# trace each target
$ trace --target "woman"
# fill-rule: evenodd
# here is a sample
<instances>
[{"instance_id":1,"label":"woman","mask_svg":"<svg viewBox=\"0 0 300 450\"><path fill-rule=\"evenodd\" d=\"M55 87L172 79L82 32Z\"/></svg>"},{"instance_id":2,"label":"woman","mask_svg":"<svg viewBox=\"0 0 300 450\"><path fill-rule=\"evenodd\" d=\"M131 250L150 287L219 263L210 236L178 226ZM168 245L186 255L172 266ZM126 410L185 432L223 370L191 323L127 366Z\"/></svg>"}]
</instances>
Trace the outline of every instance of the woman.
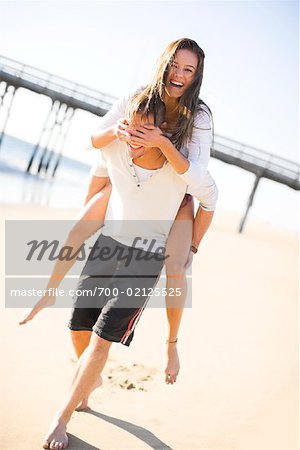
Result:
<instances>
[{"instance_id":1,"label":"woman","mask_svg":"<svg viewBox=\"0 0 300 450\"><path fill-rule=\"evenodd\" d=\"M191 196L187 194L180 208L168 239L166 254L170 255L166 262L167 288L179 288L181 293L174 305L174 297L166 298L169 331L167 343L167 353L166 382L173 384L179 371L179 362L176 345L186 292L185 268L191 264L192 258L212 220L217 194L217 189L212 179L207 174L211 143L211 118L209 108L198 98L203 76L204 54L196 42L189 39L179 39L169 45L159 59L155 76L151 83L134 94L134 102L141 103L147 98L149 103L162 105L166 108L164 134L170 137L168 145L161 149L162 154L178 175L183 178L190 187L203 183L203 203L194 220L194 204ZM65 245L74 248L74 256L85 240L97 231L103 223L111 189L104 167L100 165L94 170L85 207L78 222L71 231ZM92 137L92 143L95 148L101 148L118 138L129 143L134 148L155 146L156 138L163 132L160 128L153 126L129 129L124 117L130 117L130 110L126 110L129 97L125 97L112 108L101 121L101 128ZM57 262L47 288L57 288L63 277L75 262L75 257L71 260ZM70 331L78 358L87 346L91 335L89 331ZM45 295L23 320L21 324L28 322L44 307L54 304L55 298ZM82 406L86 406L85 400Z\"/></svg>"}]
</instances>

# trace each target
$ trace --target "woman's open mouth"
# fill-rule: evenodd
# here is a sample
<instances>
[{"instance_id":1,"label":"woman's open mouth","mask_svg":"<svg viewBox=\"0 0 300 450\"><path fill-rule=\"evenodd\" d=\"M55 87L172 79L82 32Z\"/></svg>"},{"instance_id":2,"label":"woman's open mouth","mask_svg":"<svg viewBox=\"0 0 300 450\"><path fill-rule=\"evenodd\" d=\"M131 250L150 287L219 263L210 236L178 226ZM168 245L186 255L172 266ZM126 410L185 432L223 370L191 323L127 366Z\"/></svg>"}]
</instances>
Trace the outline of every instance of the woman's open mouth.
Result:
<instances>
[{"instance_id":1,"label":"woman's open mouth","mask_svg":"<svg viewBox=\"0 0 300 450\"><path fill-rule=\"evenodd\" d=\"M170 84L176 88L181 89L184 85L183 83L173 80L170 80Z\"/></svg>"}]
</instances>

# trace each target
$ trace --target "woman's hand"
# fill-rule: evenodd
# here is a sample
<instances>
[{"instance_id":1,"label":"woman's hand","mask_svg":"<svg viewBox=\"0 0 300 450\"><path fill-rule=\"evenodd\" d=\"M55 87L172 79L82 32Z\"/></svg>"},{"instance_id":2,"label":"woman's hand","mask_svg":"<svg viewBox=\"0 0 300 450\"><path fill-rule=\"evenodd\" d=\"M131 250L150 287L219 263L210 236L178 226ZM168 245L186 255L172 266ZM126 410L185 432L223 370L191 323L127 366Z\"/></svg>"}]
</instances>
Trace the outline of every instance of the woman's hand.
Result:
<instances>
[{"instance_id":1,"label":"woman's hand","mask_svg":"<svg viewBox=\"0 0 300 450\"><path fill-rule=\"evenodd\" d=\"M155 126L151 124L145 124L136 128L127 128L127 133L129 133L131 137L129 142L133 145L141 146L146 147L155 147L160 148L163 142L166 138L160 128Z\"/></svg>"},{"instance_id":2,"label":"woman's hand","mask_svg":"<svg viewBox=\"0 0 300 450\"><path fill-rule=\"evenodd\" d=\"M121 118L116 122L114 133L119 140L124 142L128 142L130 138L130 134L126 131L129 125L126 119L122 118Z\"/></svg>"}]
</instances>

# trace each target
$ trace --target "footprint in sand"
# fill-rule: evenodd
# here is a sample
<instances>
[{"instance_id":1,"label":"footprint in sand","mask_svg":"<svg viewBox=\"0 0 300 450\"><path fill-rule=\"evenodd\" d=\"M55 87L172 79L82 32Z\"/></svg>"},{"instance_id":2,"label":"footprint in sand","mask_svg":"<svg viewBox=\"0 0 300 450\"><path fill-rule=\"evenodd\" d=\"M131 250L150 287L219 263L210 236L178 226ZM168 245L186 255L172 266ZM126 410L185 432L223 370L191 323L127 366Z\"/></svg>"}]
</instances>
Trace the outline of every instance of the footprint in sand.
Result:
<instances>
[{"instance_id":1,"label":"footprint in sand","mask_svg":"<svg viewBox=\"0 0 300 450\"><path fill-rule=\"evenodd\" d=\"M129 366L117 365L114 367L111 366L108 371L107 379L109 384L113 387L117 386L122 389L137 391L137 390L147 392L149 388L150 388L155 376L159 372L154 368L145 366L141 364L136 364L136 363Z\"/></svg>"}]
</instances>

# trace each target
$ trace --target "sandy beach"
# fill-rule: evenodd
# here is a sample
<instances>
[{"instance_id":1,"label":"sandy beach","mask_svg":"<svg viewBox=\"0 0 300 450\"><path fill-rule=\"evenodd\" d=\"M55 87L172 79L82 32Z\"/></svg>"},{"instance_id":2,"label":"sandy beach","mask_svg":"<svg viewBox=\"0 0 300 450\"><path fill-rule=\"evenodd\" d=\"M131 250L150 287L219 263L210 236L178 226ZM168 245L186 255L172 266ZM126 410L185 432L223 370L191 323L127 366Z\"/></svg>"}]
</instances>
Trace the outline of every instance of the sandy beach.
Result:
<instances>
[{"instance_id":1,"label":"sandy beach","mask_svg":"<svg viewBox=\"0 0 300 450\"><path fill-rule=\"evenodd\" d=\"M194 260L193 269L193 306L184 312L178 347L181 360L181 370L177 383L171 387L164 382L164 365L166 318L164 309L152 309L146 310L137 328L133 344L128 348L116 343L112 347L109 361L103 374L104 385L92 394L90 412L75 413L69 425L70 449L129 450L157 449L190 450L297 450L298 446L297 436L298 414L298 258L297 239L294 235L249 222L243 235L237 233L233 217L217 212L214 223ZM23 310L1 308L1 330L4 353L2 357L1 410L1 449L6 450L35 450L41 448L40 443L52 417L69 385L75 366L75 357L66 326L70 312L66 309L49 309L40 313L31 323L21 327L17 323L23 315ZM43 208L3 206L1 210L1 248L4 249L4 219L74 218L75 211L57 210ZM4 299L4 252L2 252L1 267L1 292Z\"/></svg>"}]
</instances>

